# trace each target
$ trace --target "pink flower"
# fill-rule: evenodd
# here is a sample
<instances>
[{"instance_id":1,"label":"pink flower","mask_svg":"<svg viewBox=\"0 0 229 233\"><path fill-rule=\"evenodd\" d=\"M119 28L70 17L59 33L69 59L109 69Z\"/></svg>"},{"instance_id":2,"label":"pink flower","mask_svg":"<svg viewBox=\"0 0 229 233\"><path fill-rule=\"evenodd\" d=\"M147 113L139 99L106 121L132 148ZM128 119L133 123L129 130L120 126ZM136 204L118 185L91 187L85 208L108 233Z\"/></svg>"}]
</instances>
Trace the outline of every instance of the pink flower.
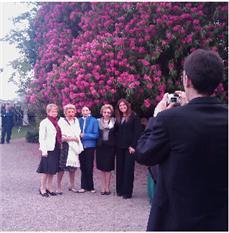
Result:
<instances>
[{"instance_id":1,"label":"pink flower","mask_svg":"<svg viewBox=\"0 0 229 233\"><path fill-rule=\"evenodd\" d=\"M197 19L195 19L194 21L193 19L193 23L194 25L199 24L199 20Z\"/></svg>"},{"instance_id":2,"label":"pink flower","mask_svg":"<svg viewBox=\"0 0 229 233\"><path fill-rule=\"evenodd\" d=\"M144 66L149 66L150 64L147 60L143 59L141 61Z\"/></svg>"},{"instance_id":3,"label":"pink flower","mask_svg":"<svg viewBox=\"0 0 229 233\"><path fill-rule=\"evenodd\" d=\"M148 108L151 106L151 102L150 99L145 99L144 101L144 105L147 109Z\"/></svg>"},{"instance_id":4,"label":"pink flower","mask_svg":"<svg viewBox=\"0 0 229 233\"><path fill-rule=\"evenodd\" d=\"M149 84L146 84L147 89L151 90L153 86L152 83L147 83Z\"/></svg>"}]
</instances>

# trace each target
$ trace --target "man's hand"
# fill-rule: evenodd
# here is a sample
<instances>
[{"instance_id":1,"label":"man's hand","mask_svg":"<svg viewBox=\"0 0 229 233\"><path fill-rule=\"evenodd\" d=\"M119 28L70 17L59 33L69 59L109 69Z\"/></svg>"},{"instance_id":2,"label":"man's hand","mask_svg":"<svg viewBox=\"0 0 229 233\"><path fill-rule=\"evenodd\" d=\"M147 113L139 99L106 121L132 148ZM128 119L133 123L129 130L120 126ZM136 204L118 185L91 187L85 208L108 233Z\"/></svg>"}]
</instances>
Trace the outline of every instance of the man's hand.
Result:
<instances>
[{"instance_id":1,"label":"man's hand","mask_svg":"<svg viewBox=\"0 0 229 233\"><path fill-rule=\"evenodd\" d=\"M174 103L170 103L168 106L168 93L165 93L161 101L159 102L154 111L154 117L156 117L158 113L167 109L174 107Z\"/></svg>"},{"instance_id":2,"label":"man's hand","mask_svg":"<svg viewBox=\"0 0 229 233\"><path fill-rule=\"evenodd\" d=\"M136 151L135 150L134 148L130 146L128 149L130 154L132 154Z\"/></svg>"},{"instance_id":3,"label":"man's hand","mask_svg":"<svg viewBox=\"0 0 229 233\"><path fill-rule=\"evenodd\" d=\"M174 92L179 95L180 101L181 106L182 106L188 103L188 100L185 92L183 91L178 90Z\"/></svg>"}]
</instances>

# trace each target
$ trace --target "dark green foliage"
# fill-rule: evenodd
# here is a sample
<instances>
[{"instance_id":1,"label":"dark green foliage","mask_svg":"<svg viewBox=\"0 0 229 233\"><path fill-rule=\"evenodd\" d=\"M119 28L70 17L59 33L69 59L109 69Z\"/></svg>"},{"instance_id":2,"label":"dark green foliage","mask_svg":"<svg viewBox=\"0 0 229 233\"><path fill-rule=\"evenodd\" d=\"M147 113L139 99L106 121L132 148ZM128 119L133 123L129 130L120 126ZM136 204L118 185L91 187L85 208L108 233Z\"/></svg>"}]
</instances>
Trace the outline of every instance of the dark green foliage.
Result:
<instances>
[{"instance_id":1,"label":"dark green foliage","mask_svg":"<svg viewBox=\"0 0 229 233\"><path fill-rule=\"evenodd\" d=\"M38 143L39 141L39 133L37 129L33 129L35 130L31 130L27 131L26 136L26 141L30 143Z\"/></svg>"}]
</instances>

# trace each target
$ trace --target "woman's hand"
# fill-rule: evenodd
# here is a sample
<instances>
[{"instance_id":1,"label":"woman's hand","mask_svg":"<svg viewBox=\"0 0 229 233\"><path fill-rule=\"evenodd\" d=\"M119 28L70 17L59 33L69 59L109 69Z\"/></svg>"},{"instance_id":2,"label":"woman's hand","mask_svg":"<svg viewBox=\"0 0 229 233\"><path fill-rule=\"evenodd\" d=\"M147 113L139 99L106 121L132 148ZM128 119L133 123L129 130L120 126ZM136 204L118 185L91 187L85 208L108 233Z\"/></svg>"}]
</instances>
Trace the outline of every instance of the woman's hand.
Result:
<instances>
[{"instance_id":1,"label":"woman's hand","mask_svg":"<svg viewBox=\"0 0 229 233\"><path fill-rule=\"evenodd\" d=\"M69 141L79 142L79 139L76 137L70 137L69 135L68 140Z\"/></svg>"},{"instance_id":2,"label":"woman's hand","mask_svg":"<svg viewBox=\"0 0 229 233\"><path fill-rule=\"evenodd\" d=\"M72 141L79 142L79 138L77 137L66 136L62 137L63 141L69 142Z\"/></svg>"},{"instance_id":3,"label":"woman's hand","mask_svg":"<svg viewBox=\"0 0 229 233\"><path fill-rule=\"evenodd\" d=\"M46 153L42 153L42 157L47 157L49 155Z\"/></svg>"},{"instance_id":4,"label":"woman's hand","mask_svg":"<svg viewBox=\"0 0 229 233\"><path fill-rule=\"evenodd\" d=\"M128 149L130 154L132 154L136 151L135 150L134 148L130 146Z\"/></svg>"},{"instance_id":5,"label":"woman's hand","mask_svg":"<svg viewBox=\"0 0 229 233\"><path fill-rule=\"evenodd\" d=\"M72 141L79 142L79 138L76 137L72 139L74 140Z\"/></svg>"}]
</instances>

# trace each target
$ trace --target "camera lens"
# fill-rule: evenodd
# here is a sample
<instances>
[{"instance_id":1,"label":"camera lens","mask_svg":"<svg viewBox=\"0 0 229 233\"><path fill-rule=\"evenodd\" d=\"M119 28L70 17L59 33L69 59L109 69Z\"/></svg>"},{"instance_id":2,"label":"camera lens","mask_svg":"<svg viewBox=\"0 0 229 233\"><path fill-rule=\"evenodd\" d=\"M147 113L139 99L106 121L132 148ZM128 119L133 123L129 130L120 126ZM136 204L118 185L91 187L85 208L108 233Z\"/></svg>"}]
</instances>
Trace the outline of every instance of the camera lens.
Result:
<instances>
[{"instance_id":1,"label":"camera lens","mask_svg":"<svg viewBox=\"0 0 229 233\"><path fill-rule=\"evenodd\" d=\"M177 102L177 98L176 97L172 97L171 100L172 103L176 103Z\"/></svg>"}]
</instances>

